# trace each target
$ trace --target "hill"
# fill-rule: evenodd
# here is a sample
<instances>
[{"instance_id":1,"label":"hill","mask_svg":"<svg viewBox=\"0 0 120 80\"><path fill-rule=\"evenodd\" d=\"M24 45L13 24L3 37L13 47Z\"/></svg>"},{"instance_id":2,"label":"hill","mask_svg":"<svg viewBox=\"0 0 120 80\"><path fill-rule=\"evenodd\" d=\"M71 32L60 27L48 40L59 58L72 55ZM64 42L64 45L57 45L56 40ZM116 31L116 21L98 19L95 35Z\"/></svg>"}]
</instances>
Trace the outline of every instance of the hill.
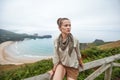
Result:
<instances>
[{"instance_id":1,"label":"hill","mask_svg":"<svg viewBox=\"0 0 120 80\"><path fill-rule=\"evenodd\" d=\"M103 40L97 39L91 44L97 45L95 46L101 45L105 43Z\"/></svg>"},{"instance_id":2,"label":"hill","mask_svg":"<svg viewBox=\"0 0 120 80\"><path fill-rule=\"evenodd\" d=\"M91 43L80 43L80 49L83 50L94 47L98 46L97 47L101 49L103 48L101 47L105 48L106 46L106 49L111 47L112 48L116 47L120 47L120 43L119 45L120 40L118 41L114 41L104 42L103 40L97 39L95 40ZM108 46L109 46L109 47L108 48Z\"/></svg>"},{"instance_id":3,"label":"hill","mask_svg":"<svg viewBox=\"0 0 120 80\"><path fill-rule=\"evenodd\" d=\"M39 38L39 39L46 38L51 38L53 36L49 35L45 35L41 36L35 35L21 34L19 34L6 30L0 29L0 43L4 42L5 41L17 41L24 40L26 38L34 39Z\"/></svg>"},{"instance_id":4,"label":"hill","mask_svg":"<svg viewBox=\"0 0 120 80\"><path fill-rule=\"evenodd\" d=\"M97 39L95 40L91 43L80 43L80 49L83 50L93 47L105 44L110 43L108 42L104 42L103 40Z\"/></svg>"},{"instance_id":5,"label":"hill","mask_svg":"<svg viewBox=\"0 0 120 80\"><path fill-rule=\"evenodd\" d=\"M116 41L108 43L98 46L98 48L103 49L101 50L106 49L115 48L120 47L120 40L119 40L117 41Z\"/></svg>"}]
</instances>

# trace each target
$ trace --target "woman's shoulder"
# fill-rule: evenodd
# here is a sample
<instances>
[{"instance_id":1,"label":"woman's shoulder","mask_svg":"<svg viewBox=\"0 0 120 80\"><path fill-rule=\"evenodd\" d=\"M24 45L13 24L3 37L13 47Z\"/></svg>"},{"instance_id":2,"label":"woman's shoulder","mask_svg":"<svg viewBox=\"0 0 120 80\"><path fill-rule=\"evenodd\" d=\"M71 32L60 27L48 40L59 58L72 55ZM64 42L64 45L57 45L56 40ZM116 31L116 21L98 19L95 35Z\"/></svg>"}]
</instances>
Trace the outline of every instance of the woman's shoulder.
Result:
<instances>
[{"instance_id":1,"label":"woman's shoulder","mask_svg":"<svg viewBox=\"0 0 120 80\"><path fill-rule=\"evenodd\" d=\"M58 36L54 38L54 42L56 42L58 40Z\"/></svg>"},{"instance_id":2,"label":"woman's shoulder","mask_svg":"<svg viewBox=\"0 0 120 80\"><path fill-rule=\"evenodd\" d=\"M75 42L79 42L78 38L75 36L73 36L73 39Z\"/></svg>"},{"instance_id":3,"label":"woman's shoulder","mask_svg":"<svg viewBox=\"0 0 120 80\"><path fill-rule=\"evenodd\" d=\"M58 46L57 45L58 40L58 36L53 39L54 41L54 45Z\"/></svg>"}]
</instances>

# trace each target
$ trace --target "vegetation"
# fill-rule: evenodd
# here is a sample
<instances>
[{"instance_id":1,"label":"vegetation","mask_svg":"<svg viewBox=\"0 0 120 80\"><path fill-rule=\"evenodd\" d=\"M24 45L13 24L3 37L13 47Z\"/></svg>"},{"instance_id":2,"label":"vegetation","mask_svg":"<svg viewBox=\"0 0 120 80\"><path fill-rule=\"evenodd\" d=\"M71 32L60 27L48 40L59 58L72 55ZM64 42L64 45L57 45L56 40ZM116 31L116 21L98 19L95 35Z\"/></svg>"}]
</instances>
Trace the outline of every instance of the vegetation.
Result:
<instances>
[{"instance_id":1,"label":"vegetation","mask_svg":"<svg viewBox=\"0 0 120 80\"><path fill-rule=\"evenodd\" d=\"M53 67L52 60L52 59L48 60L44 60L31 64L25 64L20 66L20 67L10 70L0 70L0 80L19 80L24 79L24 78L33 76L41 74L46 72L52 68Z\"/></svg>"}]
</instances>

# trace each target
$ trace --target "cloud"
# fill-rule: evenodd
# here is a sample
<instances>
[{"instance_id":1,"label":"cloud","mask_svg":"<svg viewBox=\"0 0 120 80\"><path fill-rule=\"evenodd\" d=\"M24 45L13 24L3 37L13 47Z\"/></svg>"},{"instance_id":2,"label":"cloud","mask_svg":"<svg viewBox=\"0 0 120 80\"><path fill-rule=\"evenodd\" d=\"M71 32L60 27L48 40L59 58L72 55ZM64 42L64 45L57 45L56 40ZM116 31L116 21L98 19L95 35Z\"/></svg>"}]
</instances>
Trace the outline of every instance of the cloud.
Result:
<instances>
[{"instance_id":1,"label":"cloud","mask_svg":"<svg viewBox=\"0 0 120 80\"><path fill-rule=\"evenodd\" d=\"M43 30L47 29L51 31L53 30L53 31L57 30L56 20L60 17L67 17L71 19L72 27L73 27L73 31L78 30L108 30L115 29L120 30L119 25L120 27L120 1L118 0L73 0L75 1L71 0L1 0L0 3L0 18L0 26L3 27L5 27L1 25L7 25L6 27L7 29L7 26L12 29L19 29L25 31L25 30L28 31L37 30L35 29ZM17 27L12 27L12 26L16 26ZM109 28L106 28L107 27Z\"/></svg>"}]
</instances>

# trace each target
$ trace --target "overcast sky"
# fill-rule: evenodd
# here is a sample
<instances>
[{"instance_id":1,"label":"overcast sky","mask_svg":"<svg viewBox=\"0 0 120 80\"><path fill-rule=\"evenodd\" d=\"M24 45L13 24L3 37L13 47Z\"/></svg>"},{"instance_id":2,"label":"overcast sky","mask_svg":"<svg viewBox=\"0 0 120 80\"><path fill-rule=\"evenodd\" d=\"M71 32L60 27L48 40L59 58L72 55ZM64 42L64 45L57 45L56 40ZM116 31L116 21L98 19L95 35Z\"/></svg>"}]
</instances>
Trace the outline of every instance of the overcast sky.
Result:
<instances>
[{"instance_id":1,"label":"overcast sky","mask_svg":"<svg viewBox=\"0 0 120 80\"><path fill-rule=\"evenodd\" d=\"M120 31L120 0L0 0L0 28L9 30L20 33L28 33L32 34L36 32L41 33L49 33L54 34L59 31L58 30L57 26L56 21L59 17L66 17L70 19L71 20L72 28L72 32L84 42L84 40L88 39L89 34L91 38L90 40L92 40L96 38L99 38L107 41L112 40L120 40L120 35L119 37Z\"/></svg>"}]
</instances>

